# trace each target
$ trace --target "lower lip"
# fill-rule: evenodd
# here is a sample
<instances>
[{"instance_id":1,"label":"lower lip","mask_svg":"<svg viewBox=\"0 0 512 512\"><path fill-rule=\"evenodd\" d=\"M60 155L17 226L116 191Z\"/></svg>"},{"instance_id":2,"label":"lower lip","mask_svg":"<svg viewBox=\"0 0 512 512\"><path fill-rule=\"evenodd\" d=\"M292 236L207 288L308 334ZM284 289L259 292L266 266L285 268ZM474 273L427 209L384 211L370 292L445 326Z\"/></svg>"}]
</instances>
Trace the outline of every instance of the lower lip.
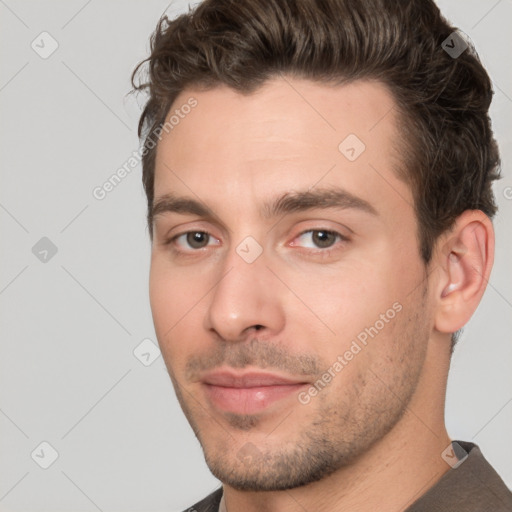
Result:
<instances>
[{"instance_id":1,"label":"lower lip","mask_svg":"<svg viewBox=\"0 0 512 512\"><path fill-rule=\"evenodd\" d=\"M255 414L263 411L272 404L289 396L298 392L305 384L280 385L252 387L250 388L234 388L205 384L204 386L207 395L211 402L218 408L224 411L239 414Z\"/></svg>"}]
</instances>

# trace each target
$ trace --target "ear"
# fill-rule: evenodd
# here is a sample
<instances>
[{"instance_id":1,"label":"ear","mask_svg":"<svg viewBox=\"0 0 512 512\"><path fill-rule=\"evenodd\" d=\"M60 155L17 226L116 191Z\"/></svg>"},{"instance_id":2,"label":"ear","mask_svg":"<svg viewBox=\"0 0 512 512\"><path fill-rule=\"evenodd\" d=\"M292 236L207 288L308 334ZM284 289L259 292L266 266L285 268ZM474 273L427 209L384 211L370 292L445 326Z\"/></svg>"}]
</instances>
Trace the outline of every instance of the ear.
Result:
<instances>
[{"instance_id":1,"label":"ear","mask_svg":"<svg viewBox=\"0 0 512 512\"><path fill-rule=\"evenodd\" d=\"M436 285L436 292L437 304L435 318L435 328L439 331L445 333L453 333L463 327L469 320L476 309L485 291L492 267L494 258L494 230L490 220L481 210L467 210L458 217L452 230L440 239L440 248L435 257L440 270L440 278Z\"/></svg>"}]
</instances>

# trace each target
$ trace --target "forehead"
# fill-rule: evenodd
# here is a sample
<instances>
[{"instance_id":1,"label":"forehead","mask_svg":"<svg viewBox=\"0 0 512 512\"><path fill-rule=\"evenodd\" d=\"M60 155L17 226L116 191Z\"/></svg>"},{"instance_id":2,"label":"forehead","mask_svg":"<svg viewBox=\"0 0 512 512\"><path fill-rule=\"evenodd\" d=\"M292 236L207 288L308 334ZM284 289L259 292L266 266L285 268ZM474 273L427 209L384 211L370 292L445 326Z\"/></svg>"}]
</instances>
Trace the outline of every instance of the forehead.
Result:
<instances>
[{"instance_id":1,"label":"forehead","mask_svg":"<svg viewBox=\"0 0 512 512\"><path fill-rule=\"evenodd\" d=\"M162 138L157 147L155 185L155 197L169 192L204 197L261 199L274 192L314 186L321 181L324 186L339 185L377 200L397 195L411 199L408 187L398 179L394 170L400 163L400 138L397 130L398 116L393 97L385 85L372 81L360 81L337 86L288 77L270 80L252 94L242 94L224 86L203 90L191 88L183 91L175 101L167 118L174 116L171 128ZM183 108L189 104L195 104L194 108Z\"/></svg>"}]
</instances>

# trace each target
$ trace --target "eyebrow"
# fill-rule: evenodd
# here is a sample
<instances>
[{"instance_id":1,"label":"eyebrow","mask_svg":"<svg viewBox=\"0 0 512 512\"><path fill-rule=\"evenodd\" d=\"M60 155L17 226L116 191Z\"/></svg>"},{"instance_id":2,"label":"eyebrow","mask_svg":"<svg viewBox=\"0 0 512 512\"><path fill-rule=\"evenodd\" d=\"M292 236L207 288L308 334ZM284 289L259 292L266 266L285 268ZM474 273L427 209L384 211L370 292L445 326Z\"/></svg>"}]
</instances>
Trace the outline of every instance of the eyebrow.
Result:
<instances>
[{"instance_id":1,"label":"eyebrow","mask_svg":"<svg viewBox=\"0 0 512 512\"><path fill-rule=\"evenodd\" d=\"M265 202L261 208L262 217L268 219L276 218L287 214L306 211L314 209L355 209L373 215L378 215L376 209L367 201L341 188L330 188L313 190L288 192L272 200ZM159 197L154 202L149 218L151 225L155 218L167 212L171 213L188 214L211 219L216 219L217 217L210 208L200 201L186 197L178 197L171 193Z\"/></svg>"},{"instance_id":2,"label":"eyebrow","mask_svg":"<svg viewBox=\"0 0 512 512\"><path fill-rule=\"evenodd\" d=\"M313 190L288 192L272 201L265 203L262 208L263 217L270 219L287 214L315 209L356 209L374 215L378 215L376 209L367 201L341 188L329 188Z\"/></svg>"}]
</instances>

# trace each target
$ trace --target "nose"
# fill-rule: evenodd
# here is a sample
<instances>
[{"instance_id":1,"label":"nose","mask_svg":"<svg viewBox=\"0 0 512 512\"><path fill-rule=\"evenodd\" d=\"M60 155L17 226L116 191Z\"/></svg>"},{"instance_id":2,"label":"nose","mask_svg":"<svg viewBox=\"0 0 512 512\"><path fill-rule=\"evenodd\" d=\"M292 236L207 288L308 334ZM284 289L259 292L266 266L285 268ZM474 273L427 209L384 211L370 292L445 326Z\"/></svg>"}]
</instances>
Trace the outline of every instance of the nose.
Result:
<instances>
[{"instance_id":1,"label":"nose","mask_svg":"<svg viewBox=\"0 0 512 512\"><path fill-rule=\"evenodd\" d=\"M225 341L242 341L257 330L260 336L274 336L283 330L285 322L283 303L280 297L275 275L267 268L266 263L265 252L253 263L247 263L233 250L226 259L224 263L222 276L213 291L205 317L206 329L214 332Z\"/></svg>"}]
</instances>

